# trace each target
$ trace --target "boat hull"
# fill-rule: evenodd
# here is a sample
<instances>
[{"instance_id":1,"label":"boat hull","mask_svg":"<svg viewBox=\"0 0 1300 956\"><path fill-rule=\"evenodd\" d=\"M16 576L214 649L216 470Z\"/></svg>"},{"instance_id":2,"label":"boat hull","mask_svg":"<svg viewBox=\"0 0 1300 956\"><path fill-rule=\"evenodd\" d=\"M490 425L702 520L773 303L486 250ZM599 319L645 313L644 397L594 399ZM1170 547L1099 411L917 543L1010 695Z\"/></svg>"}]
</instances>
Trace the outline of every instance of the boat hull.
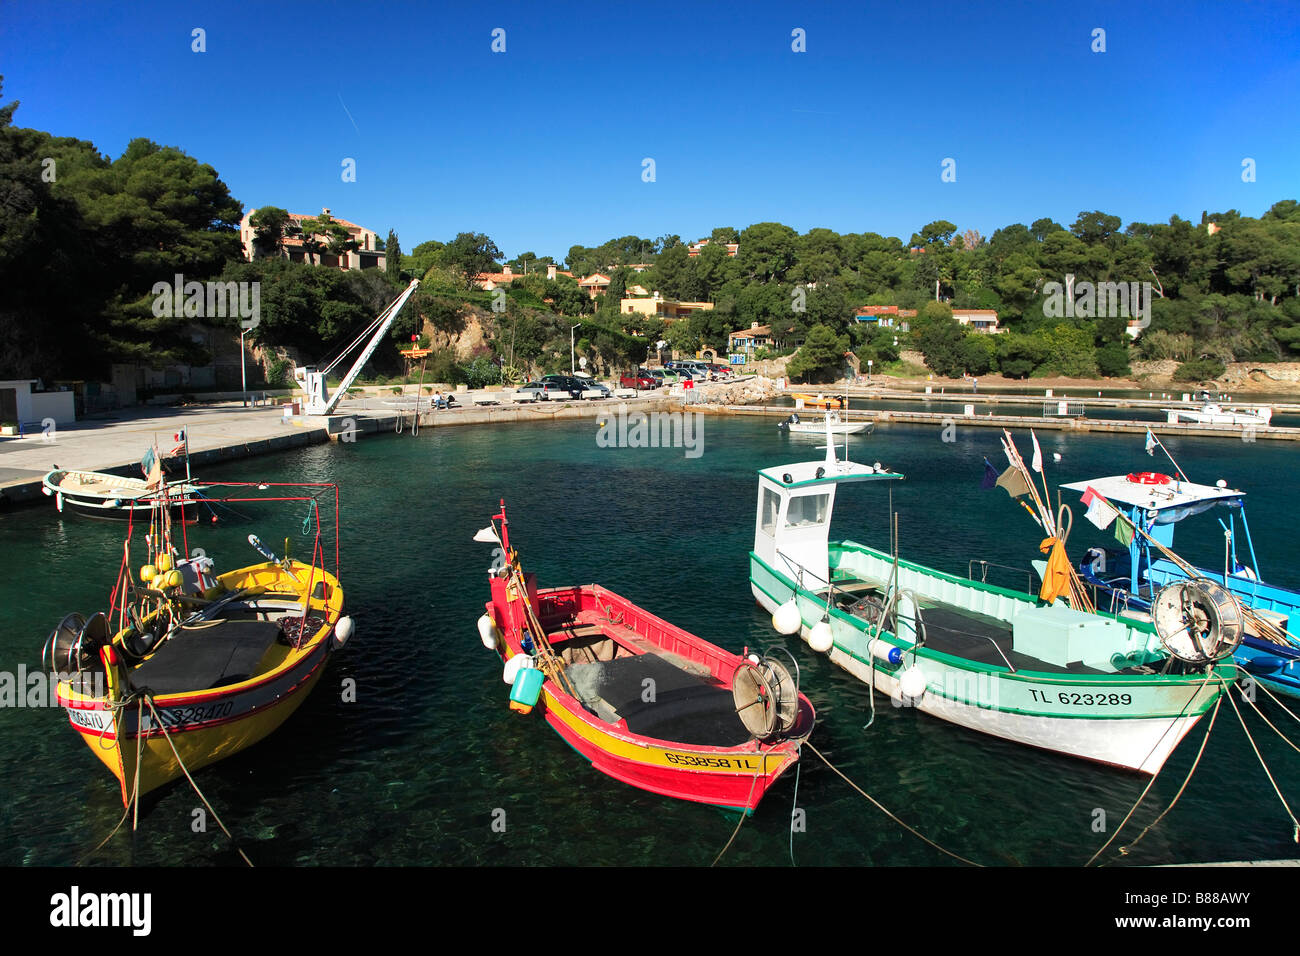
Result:
<instances>
[{"instance_id":1,"label":"boat hull","mask_svg":"<svg viewBox=\"0 0 1300 956\"><path fill-rule=\"evenodd\" d=\"M66 709L70 725L118 781L124 806L130 806L133 795L140 796L241 751L269 736L298 709L320 678L332 648L332 631L341 616L343 593L335 577L315 568L314 584L309 613L322 618L319 628L301 647L288 651L282 663L230 686L152 695L153 709L138 695L131 699L125 685L131 672L115 662L107 694L93 697L82 695L69 681L60 681L56 691L58 703ZM226 589L281 586L286 577L277 565L263 564L222 575L219 580ZM291 563L296 573L305 580L311 568L299 562Z\"/></svg>"},{"instance_id":2,"label":"boat hull","mask_svg":"<svg viewBox=\"0 0 1300 956\"><path fill-rule=\"evenodd\" d=\"M799 747L811 732L816 716L808 699L799 694L799 711L792 730L778 742L751 741L730 747L662 739L630 730L627 720L604 721L549 677L544 681L539 706L552 729L599 771L626 784L667 797L752 813L773 784L799 760ZM719 685L729 689L736 670L744 664L744 658L714 646L642 610L621 596L595 585L578 588L560 588L530 592L543 621L556 620L557 609L570 608L573 620L587 621L594 610L608 618L611 633L622 627L635 636L628 643L639 641L661 652L707 667ZM494 600L485 607L499 634L497 650L506 661L523 652L520 643L521 621L518 596L499 579L492 580Z\"/></svg>"},{"instance_id":3,"label":"boat hull","mask_svg":"<svg viewBox=\"0 0 1300 956\"><path fill-rule=\"evenodd\" d=\"M144 480L103 473L55 470L43 477L43 494L53 498L59 511L70 509L78 514L94 518L124 520L134 516L147 516L159 506L156 490L149 489ZM173 515L191 517L196 520L201 500L202 487L185 481L169 485L169 507Z\"/></svg>"},{"instance_id":4,"label":"boat hull","mask_svg":"<svg viewBox=\"0 0 1300 956\"><path fill-rule=\"evenodd\" d=\"M834 643L829 654L831 660L896 702L958 725L1017 743L1148 774L1156 774L1171 753L1237 675L1231 665L1218 667L1209 675L1171 675L1073 674L1019 670L980 664L923 647L914 651L912 643L885 632L879 638L903 651L903 661L893 666L870 652L867 622L832 606L828 616ZM795 596L802 618L801 636L806 639L827 608L825 599L804 589L751 553L751 590L758 603L770 612ZM902 694L902 674L915 663L924 676L924 690L916 697Z\"/></svg>"}]
</instances>

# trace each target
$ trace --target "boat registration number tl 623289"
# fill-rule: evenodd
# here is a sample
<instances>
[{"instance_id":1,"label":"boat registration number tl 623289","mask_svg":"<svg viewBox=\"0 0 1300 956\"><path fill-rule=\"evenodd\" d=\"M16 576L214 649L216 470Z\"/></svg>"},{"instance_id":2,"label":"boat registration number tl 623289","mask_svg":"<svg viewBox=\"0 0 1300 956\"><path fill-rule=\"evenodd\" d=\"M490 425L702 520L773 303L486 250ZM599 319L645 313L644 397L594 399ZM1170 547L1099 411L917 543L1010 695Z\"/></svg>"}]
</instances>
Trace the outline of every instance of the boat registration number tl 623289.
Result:
<instances>
[{"instance_id":1,"label":"boat registration number tl 623289","mask_svg":"<svg viewBox=\"0 0 1300 956\"><path fill-rule=\"evenodd\" d=\"M1123 706L1132 704L1132 696L1128 693L1079 693L1055 692L1053 698L1053 692L1029 688L1028 691L1035 701L1042 703L1057 703L1068 706Z\"/></svg>"}]
</instances>

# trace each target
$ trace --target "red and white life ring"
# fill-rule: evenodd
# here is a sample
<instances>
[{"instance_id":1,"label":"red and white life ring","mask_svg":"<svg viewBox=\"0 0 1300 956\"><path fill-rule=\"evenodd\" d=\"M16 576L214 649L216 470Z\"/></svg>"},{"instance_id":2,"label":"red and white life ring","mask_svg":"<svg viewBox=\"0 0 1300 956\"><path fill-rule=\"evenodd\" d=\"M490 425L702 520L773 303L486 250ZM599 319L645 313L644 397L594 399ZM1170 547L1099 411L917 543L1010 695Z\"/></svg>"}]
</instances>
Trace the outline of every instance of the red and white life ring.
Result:
<instances>
[{"instance_id":1,"label":"red and white life ring","mask_svg":"<svg viewBox=\"0 0 1300 956\"><path fill-rule=\"evenodd\" d=\"M1130 483L1134 483L1144 485L1164 485L1169 484L1172 480L1170 476L1161 473L1149 472L1143 472L1141 473L1131 473L1127 475L1127 479Z\"/></svg>"}]
</instances>

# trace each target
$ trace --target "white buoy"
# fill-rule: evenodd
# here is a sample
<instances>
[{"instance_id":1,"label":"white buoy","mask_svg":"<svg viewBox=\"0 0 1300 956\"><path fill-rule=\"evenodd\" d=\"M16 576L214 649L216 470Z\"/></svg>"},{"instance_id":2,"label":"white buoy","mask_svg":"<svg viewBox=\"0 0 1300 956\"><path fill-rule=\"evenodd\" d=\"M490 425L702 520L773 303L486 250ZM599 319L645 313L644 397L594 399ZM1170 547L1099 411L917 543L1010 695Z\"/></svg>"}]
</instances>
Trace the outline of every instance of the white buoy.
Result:
<instances>
[{"instance_id":1,"label":"white buoy","mask_svg":"<svg viewBox=\"0 0 1300 956\"><path fill-rule=\"evenodd\" d=\"M903 673L899 680L900 690L904 697L918 699L924 694L927 686L925 677L919 666L914 664Z\"/></svg>"},{"instance_id":2,"label":"white buoy","mask_svg":"<svg viewBox=\"0 0 1300 956\"><path fill-rule=\"evenodd\" d=\"M883 640L877 638L872 640L869 645L869 650L873 657L892 666L896 666L902 662L902 653L899 648Z\"/></svg>"},{"instance_id":3,"label":"white buoy","mask_svg":"<svg viewBox=\"0 0 1300 956\"><path fill-rule=\"evenodd\" d=\"M802 618L796 600L793 598L779 606L772 616L772 626L779 633L786 635L791 635L798 632L802 624Z\"/></svg>"},{"instance_id":4,"label":"white buoy","mask_svg":"<svg viewBox=\"0 0 1300 956\"><path fill-rule=\"evenodd\" d=\"M478 618L477 626L481 641L486 649L493 650L497 647L497 642L499 635L499 631L491 617L485 613Z\"/></svg>"},{"instance_id":5,"label":"white buoy","mask_svg":"<svg viewBox=\"0 0 1300 956\"><path fill-rule=\"evenodd\" d=\"M519 670L524 669L535 668L536 664L531 656L523 653L517 653L506 662L503 671L503 681L508 685L513 685Z\"/></svg>"},{"instance_id":6,"label":"white buoy","mask_svg":"<svg viewBox=\"0 0 1300 956\"><path fill-rule=\"evenodd\" d=\"M354 632L355 628L354 620L349 616L344 616L339 619L334 628L332 639L333 649L338 650L342 648L350 638Z\"/></svg>"},{"instance_id":7,"label":"white buoy","mask_svg":"<svg viewBox=\"0 0 1300 956\"><path fill-rule=\"evenodd\" d=\"M828 621L819 621L811 630L809 637L809 643L813 650L822 653L830 652L834 642L832 631Z\"/></svg>"}]
</instances>

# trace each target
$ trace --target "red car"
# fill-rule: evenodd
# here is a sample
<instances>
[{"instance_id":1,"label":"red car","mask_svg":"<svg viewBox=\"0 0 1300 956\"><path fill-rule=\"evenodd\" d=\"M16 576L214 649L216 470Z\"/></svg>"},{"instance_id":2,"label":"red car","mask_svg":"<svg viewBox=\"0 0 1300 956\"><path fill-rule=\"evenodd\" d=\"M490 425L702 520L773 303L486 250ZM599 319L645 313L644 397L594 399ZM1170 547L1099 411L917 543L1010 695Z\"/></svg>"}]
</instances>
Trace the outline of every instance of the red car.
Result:
<instances>
[{"instance_id":1,"label":"red car","mask_svg":"<svg viewBox=\"0 0 1300 956\"><path fill-rule=\"evenodd\" d=\"M631 388L639 390L653 390L658 384L654 378L644 371L644 369L640 369L633 375L624 374L620 379L620 386L624 388Z\"/></svg>"}]
</instances>

